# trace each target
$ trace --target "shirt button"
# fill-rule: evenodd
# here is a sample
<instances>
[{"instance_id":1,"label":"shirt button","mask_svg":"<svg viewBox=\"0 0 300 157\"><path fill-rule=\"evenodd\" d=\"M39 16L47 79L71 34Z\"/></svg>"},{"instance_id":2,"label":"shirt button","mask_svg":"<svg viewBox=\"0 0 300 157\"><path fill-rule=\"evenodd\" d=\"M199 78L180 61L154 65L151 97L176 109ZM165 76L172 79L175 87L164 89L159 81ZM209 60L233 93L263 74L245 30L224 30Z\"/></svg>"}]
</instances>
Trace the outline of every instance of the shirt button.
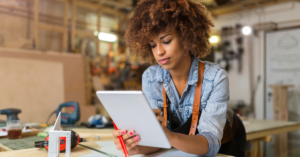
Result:
<instances>
[{"instance_id":1,"label":"shirt button","mask_svg":"<svg viewBox=\"0 0 300 157\"><path fill-rule=\"evenodd\" d=\"M182 110L179 111L182 112Z\"/></svg>"}]
</instances>

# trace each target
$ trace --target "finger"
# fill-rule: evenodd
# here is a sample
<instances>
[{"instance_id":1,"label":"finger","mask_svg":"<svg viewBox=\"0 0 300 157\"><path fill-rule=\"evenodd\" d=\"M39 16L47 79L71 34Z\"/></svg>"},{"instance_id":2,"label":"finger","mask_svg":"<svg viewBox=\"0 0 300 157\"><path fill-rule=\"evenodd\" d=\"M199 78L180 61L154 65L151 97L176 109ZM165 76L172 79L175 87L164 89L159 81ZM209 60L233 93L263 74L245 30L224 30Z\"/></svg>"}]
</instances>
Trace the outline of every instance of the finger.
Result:
<instances>
[{"instance_id":1,"label":"finger","mask_svg":"<svg viewBox=\"0 0 300 157\"><path fill-rule=\"evenodd\" d=\"M154 112L156 116L160 116L161 114L161 110L159 109L153 109Z\"/></svg>"},{"instance_id":2,"label":"finger","mask_svg":"<svg viewBox=\"0 0 300 157\"><path fill-rule=\"evenodd\" d=\"M121 151L123 151L122 148L121 144L117 144L119 145L116 145L116 148Z\"/></svg>"},{"instance_id":3,"label":"finger","mask_svg":"<svg viewBox=\"0 0 300 157\"><path fill-rule=\"evenodd\" d=\"M125 141L135 135L135 131L133 130L131 131L129 131L125 134L123 136L124 141Z\"/></svg>"},{"instance_id":4,"label":"finger","mask_svg":"<svg viewBox=\"0 0 300 157\"><path fill-rule=\"evenodd\" d=\"M139 148L137 147L133 147L130 151L130 155L133 155L138 154L139 150Z\"/></svg>"},{"instance_id":5,"label":"finger","mask_svg":"<svg viewBox=\"0 0 300 157\"><path fill-rule=\"evenodd\" d=\"M134 142L130 143L132 144L126 145L127 150L133 151L131 150L135 147L136 147L140 140L138 138L137 140L135 139L134 138Z\"/></svg>"},{"instance_id":6,"label":"finger","mask_svg":"<svg viewBox=\"0 0 300 157\"><path fill-rule=\"evenodd\" d=\"M115 138L122 135L124 135L128 132L125 130L116 130L112 132L112 134Z\"/></svg>"},{"instance_id":7,"label":"finger","mask_svg":"<svg viewBox=\"0 0 300 157\"><path fill-rule=\"evenodd\" d=\"M115 138L114 141L115 146L116 145L120 144L120 142L119 138Z\"/></svg>"},{"instance_id":8,"label":"finger","mask_svg":"<svg viewBox=\"0 0 300 157\"><path fill-rule=\"evenodd\" d=\"M139 141L140 137L137 135L135 136L130 138L125 141L125 145L128 146L135 142Z\"/></svg>"},{"instance_id":9,"label":"finger","mask_svg":"<svg viewBox=\"0 0 300 157\"><path fill-rule=\"evenodd\" d=\"M157 117L157 118L160 123L164 123L165 122L165 118L160 116L161 117Z\"/></svg>"}]
</instances>

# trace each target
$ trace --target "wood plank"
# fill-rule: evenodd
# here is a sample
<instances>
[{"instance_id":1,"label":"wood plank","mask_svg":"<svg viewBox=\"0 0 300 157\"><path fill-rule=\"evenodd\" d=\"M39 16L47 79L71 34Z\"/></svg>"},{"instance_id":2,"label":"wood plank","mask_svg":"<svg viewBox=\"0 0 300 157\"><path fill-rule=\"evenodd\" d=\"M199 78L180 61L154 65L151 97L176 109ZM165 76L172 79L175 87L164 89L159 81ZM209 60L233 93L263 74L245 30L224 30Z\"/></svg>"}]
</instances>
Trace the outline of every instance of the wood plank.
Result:
<instances>
[{"instance_id":1,"label":"wood plank","mask_svg":"<svg viewBox=\"0 0 300 157\"><path fill-rule=\"evenodd\" d=\"M274 1L256 0L246 0L238 3L233 4L229 4L225 5L215 8L208 8L208 9L214 16L227 14L236 12L243 11L246 9L252 9L262 7L264 7L276 4L283 3L290 1L292 0L280 0ZM261 5L256 5L259 4Z\"/></svg>"},{"instance_id":2,"label":"wood plank","mask_svg":"<svg viewBox=\"0 0 300 157\"><path fill-rule=\"evenodd\" d=\"M63 63L64 95L64 101L76 101L79 103L81 112L81 121L85 121L92 115L96 114L96 106L90 106L86 104L85 89L85 84L83 64L83 57L81 54L65 53L61 53L50 51L29 50L21 49L4 48L0 48L0 57L20 58L25 59L31 59L43 61L51 61L56 62ZM56 104L52 104L55 110L61 102ZM48 116L50 115L45 115L45 120ZM6 117L2 117L1 119L6 119Z\"/></svg>"},{"instance_id":3,"label":"wood plank","mask_svg":"<svg viewBox=\"0 0 300 157\"><path fill-rule=\"evenodd\" d=\"M71 25L71 40L70 38L71 46L71 51L74 51L75 49L75 41L76 25L76 5L77 1L76 0L72 0L72 15L71 22L72 20Z\"/></svg>"},{"instance_id":4,"label":"wood plank","mask_svg":"<svg viewBox=\"0 0 300 157\"><path fill-rule=\"evenodd\" d=\"M65 1L64 6L64 20L63 25L64 29L63 33L63 37L62 41L63 41L62 47L62 51L67 51L68 49L68 17L69 5L69 1Z\"/></svg>"},{"instance_id":5,"label":"wood plank","mask_svg":"<svg viewBox=\"0 0 300 157\"><path fill-rule=\"evenodd\" d=\"M82 1L77 1L76 4L76 6L85 8L90 9L92 9L97 10L99 6L92 3L90 3Z\"/></svg>"},{"instance_id":6,"label":"wood plank","mask_svg":"<svg viewBox=\"0 0 300 157\"><path fill-rule=\"evenodd\" d=\"M86 37L96 38L93 31L87 30L75 30L75 35L79 36Z\"/></svg>"},{"instance_id":7,"label":"wood plank","mask_svg":"<svg viewBox=\"0 0 300 157\"><path fill-rule=\"evenodd\" d=\"M257 157L258 149L258 145L259 141L257 140L253 140L251 143L252 146L251 149L252 147L250 157Z\"/></svg>"},{"instance_id":8,"label":"wood plank","mask_svg":"<svg viewBox=\"0 0 300 157\"><path fill-rule=\"evenodd\" d=\"M11 151L13 150L1 144L0 145L0 152Z\"/></svg>"},{"instance_id":9,"label":"wood plank","mask_svg":"<svg viewBox=\"0 0 300 157\"><path fill-rule=\"evenodd\" d=\"M65 95L64 90L63 64L59 62L37 60L33 59L18 58L8 57L4 57L0 56L0 79L1 77L0 86L0 95L3 97L0 99L1 109L10 108L19 108L22 112L17 116L24 122L30 122L45 123L48 117L57 107L60 103L64 102ZM52 117L53 122L56 117Z\"/></svg>"},{"instance_id":10,"label":"wood plank","mask_svg":"<svg viewBox=\"0 0 300 157\"><path fill-rule=\"evenodd\" d=\"M102 6L100 3L100 7L99 5L97 16L98 16L97 19L97 30L99 34L101 31L101 24L102 10ZM97 40L96 44L97 42L97 52L96 50L97 54L100 54L100 40L98 39L98 35L96 39Z\"/></svg>"},{"instance_id":11,"label":"wood plank","mask_svg":"<svg viewBox=\"0 0 300 157\"><path fill-rule=\"evenodd\" d=\"M27 149L11 151L1 152L0 155L2 157L15 157L19 156L26 157L48 157L48 153L46 149L42 148L30 148L32 149ZM78 147L73 148L71 152L71 157L76 157L85 155L92 154L92 150L85 148L81 146L76 146ZM100 146L95 142L82 142L83 145L97 149L100 149ZM60 156L65 156L65 153L60 153Z\"/></svg>"},{"instance_id":12,"label":"wood plank","mask_svg":"<svg viewBox=\"0 0 300 157\"><path fill-rule=\"evenodd\" d=\"M19 156L26 157L48 157L48 153L47 153L46 149L42 148L30 148L32 149L28 149L18 150L12 151L0 152L0 156L3 157L15 157ZM92 150L86 148L79 145L77 146L71 150L71 157L76 157L91 154L93 154ZM101 147L95 142L83 142L79 144L81 144L92 148L99 149L101 150ZM217 154L218 157L233 157L231 156L221 154ZM60 153L60 156L65 156L65 153ZM110 140L100 140L103 141L112 141Z\"/></svg>"},{"instance_id":13,"label":"wood plank","mask_svg":"<svg viewBox=\"0 0 300 157\"><path fill-rule=\"evenodd\" d=\"M53 25L44 23L40 23L38 24L39 28L44 29L49 31L53 31L57 32L64 33L65 30L64 27Z\"/></svg>"},{"instance_id":14,"label":"wood plank","mask_svg":"<svg viewBox=\"0 0 300 157\"><path fill-rule=\"evenodd\" d=\"M39 23L39 0L34 0L34 23L33 30L34 44L34 48L37 48L39 43L38 40L38 35L39 29L38 31Z\"/></svg>"},{"instance_id":15,"label":"wood plank","mask_svg":"<svg viewBox=\"0 0 300 157\"><path fill-rule=\"evenodd\" d=\"M247 133L247 141L259 138L270 135L273 135L285 132L288 132L300 129L300 124L297 125L289 126L288 126L276 128L269 129L261 131L249 133Z\"/></svg>"}]
</instances>

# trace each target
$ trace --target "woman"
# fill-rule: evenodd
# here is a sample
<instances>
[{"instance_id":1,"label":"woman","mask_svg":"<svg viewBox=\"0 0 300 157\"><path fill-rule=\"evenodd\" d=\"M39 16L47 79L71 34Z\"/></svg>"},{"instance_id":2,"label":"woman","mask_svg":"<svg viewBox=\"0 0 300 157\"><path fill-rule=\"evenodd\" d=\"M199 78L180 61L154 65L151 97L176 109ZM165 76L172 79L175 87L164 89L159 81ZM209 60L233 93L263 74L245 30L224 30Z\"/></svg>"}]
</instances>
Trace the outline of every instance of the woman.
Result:
<instances>
[{"instance_id":1,"label":"woman","mask_svg":"<svg viewBox=\"0 0 300 157\"><path fill-rule=\"evenodd\" d=\"M153 109L168 139L173 147L177 149L191 154L195 154L207 156L215 156L218 152L229 155L244 156L245 138L245 131L243 125L237 116L227 109L227 103L229 99L228 78L226 73L219 65L212 63L197 60L204 57L210 52L210 46L208 41L210 30L213 24L209 13L203 5L197 4L187 0L143 0L136 8L134 14L130 20L126 34L127 44L132 54L136 55L141 61L145 61L157 64L148 68L144 73L142 79L142 85L143 91L149 103ZM134 130L119 130L113 132L117 149L122 150L118 137L122 135L130 155L139 154L146 154L156 152L159 148L140 146L136 146L139 142L139 136L135 134Z\"/></svg>"}]
</instances>

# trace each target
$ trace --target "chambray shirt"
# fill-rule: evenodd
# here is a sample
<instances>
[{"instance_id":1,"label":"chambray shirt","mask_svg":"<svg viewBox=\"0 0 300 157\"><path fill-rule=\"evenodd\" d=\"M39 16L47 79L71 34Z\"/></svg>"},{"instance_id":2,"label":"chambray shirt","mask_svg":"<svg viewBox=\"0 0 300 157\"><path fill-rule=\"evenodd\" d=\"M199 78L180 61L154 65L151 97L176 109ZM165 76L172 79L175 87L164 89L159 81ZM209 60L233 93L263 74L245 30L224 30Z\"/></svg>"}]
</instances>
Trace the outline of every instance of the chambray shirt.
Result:
<instances>
[{"instance_id":1,"label":"chambray shirt","mask_svg":"<svg viewBox=\"0 0 300 157\"><path fill-rule=\"evenodd\" d=\"M204 61L205 67L202 86L201 97L201 105L200 109L202 112L197 128L200 135L204 136L208 141L209 145L209 151L203 156L215 156L218 152L220 148L223 135L223 129L225 125L226 119L227 104L229 100L229 83L227 73L217 64ZM150 105L154 109L162 109L163 99L162 82L170 102L170 106L172 122L176 126L180 126L186 122L192 113L195 93L195 89L198 79L198 73L199 61L196 57L192 56L192 62L187 85L181 97L180 98L170 75L169 71L164 69L157 64L150 67L143 73L142 80L142 90L146 97ZM169 129L170 124L166 125Z\"/></svg>"}]
</instances>

